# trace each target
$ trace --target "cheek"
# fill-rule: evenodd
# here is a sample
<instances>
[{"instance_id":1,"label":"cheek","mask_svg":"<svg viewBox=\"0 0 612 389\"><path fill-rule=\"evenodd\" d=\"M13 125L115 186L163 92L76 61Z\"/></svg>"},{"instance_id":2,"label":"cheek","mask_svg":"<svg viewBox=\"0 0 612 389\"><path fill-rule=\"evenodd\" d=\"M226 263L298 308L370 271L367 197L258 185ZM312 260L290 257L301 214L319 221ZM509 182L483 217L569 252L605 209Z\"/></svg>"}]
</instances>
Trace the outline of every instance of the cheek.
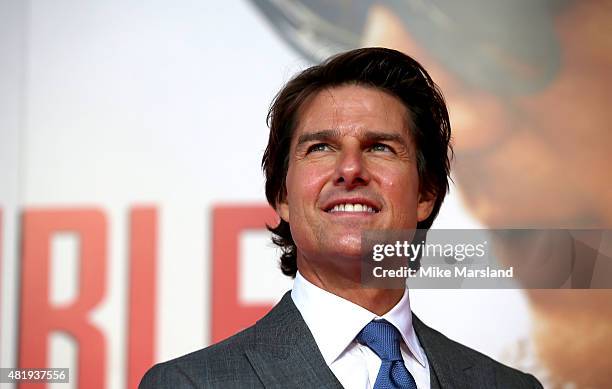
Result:
<instances>
[{"instance_id":1,"label":"cheek","mask_svg":"<svg viewBox=\"0 0 612 389\"><path fill-rule=\"evenodd\" d=\"M288 200L290 207L295 208L303 206L304 203L311 203L316 201L323 187L328 180L329 175L328 173L329 169L325 166L312 164L307 166L298 166L289 169L287 176L287 182Z\"/></svg>"},{"instance_id":2,"label":"cheek","mask_svg":"<svg viewBox=\"0 0 612 389\"><path fill-rule=\"evenodd\" d=\"M406 174L406 167L400 168L389 169L379 176L379 182L381 186L381 194L386 197L390 207L403 214L416 214L418 198L418 175L415 169L410 169L410 173Z\"/></svg>"},{"instance_id":3,"label":"cheek","mask_svg":"<svg viewBox=\"0 0 612 389\"><path fill-rule=\"evenodd\" d=\"M376 174L378 181L382 187L394 192L403 191L407 194L412 193L418 193L418 174L416 170L413 166L406 167L405 164L401 166L392 166L382 167L378 169Z\"/></svg>"}]
</instances>

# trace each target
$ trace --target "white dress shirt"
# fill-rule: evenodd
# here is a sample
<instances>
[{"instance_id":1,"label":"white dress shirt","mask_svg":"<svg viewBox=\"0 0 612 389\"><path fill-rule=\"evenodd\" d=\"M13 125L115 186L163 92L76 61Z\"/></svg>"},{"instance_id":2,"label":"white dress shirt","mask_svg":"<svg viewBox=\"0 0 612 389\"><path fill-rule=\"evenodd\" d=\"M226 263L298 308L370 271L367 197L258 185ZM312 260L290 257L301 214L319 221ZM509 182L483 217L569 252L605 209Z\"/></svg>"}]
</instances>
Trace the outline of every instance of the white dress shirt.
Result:
<instances>
[{"instance_id":1,"label":"white dress shirt","mask_svg":"<svg viewBox=\"0 0 612 389\"><path fill-rule=\"evenodd\" d=\"M386 314L380 317L364 308L318 287L307 280L298 272L294 281L291 297L309 328L326 363L343 386L348 389L371 389L374 385L382 361L370 348L355 341L355 337L373 319L385 319L399 331L403 340L400 347L405 366L414 378L419 389L430 389L429 363L413 329L408 291L406 289L401 300Z\"/></svg>"}]
</instances>

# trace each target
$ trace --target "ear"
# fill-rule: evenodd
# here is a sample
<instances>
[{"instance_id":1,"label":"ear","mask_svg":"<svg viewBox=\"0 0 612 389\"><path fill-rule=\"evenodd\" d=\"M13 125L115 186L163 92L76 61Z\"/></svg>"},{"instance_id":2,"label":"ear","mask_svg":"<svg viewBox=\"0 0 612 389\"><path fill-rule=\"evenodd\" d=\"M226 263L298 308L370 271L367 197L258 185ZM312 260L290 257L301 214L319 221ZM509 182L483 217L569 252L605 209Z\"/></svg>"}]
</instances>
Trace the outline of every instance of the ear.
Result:
<instances>
[{"instance_id":1,"label":"ear","mask_svg":"<svg viewBox=\"0 0 612 389\"><path fill-rule=\"evenodd\" d=\"M433 209L437 197L435 193L421 193L419 195L417 207L417 219L419 223L429 217Z\"/></svg>"},{"instance_id":2,"label":"ear","mask_svg":"<svg viewBox=\"0 0 612 389\"><path fill-rule=\"evenodd\" d=\"M278 214L281 219L288 223L290 222L290 219L289 206L285 195L282 200L278 202L275 208L276 213Z\"/></svg>"}]
</instances>

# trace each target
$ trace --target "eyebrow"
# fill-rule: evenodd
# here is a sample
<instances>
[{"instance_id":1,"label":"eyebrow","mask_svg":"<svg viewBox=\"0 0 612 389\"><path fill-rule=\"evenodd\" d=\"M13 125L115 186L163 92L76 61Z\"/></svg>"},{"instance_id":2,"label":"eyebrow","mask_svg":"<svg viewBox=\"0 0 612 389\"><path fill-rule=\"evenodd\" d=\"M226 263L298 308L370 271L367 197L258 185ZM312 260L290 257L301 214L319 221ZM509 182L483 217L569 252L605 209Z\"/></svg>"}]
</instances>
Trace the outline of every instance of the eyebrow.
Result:
<instances>
[{"instance_id":1,"label":"eyebrow","mask_svg":"<svg viewBox=\"0 0 612 389\"><path fill-rule=\"evenodd\" d=\"M400 134L375 131L367 131L362 135L368 142L387 141L395 142L408 149L408 145L405 139ZM298 147L303 144L309 142L314 141L327 140L339 137L341 133L337 130L321 130L300 135L297 142Z\"/></svg>"},{"instance_id":2,"label":"eyebrow","mask_svg":"<svg viewBox=\"0 0 612 389\"><path fill-rule=\"evenodd\" d=\"M326 140L339 137L341 133L337 130L319 130L321 131L312 132L300 135L297 142L297 147L303 144L311 141Z\"/></svg>"},{"instance_id":3,"label":"eyebrow","mask_svg":"<svg viewBox=\"0 0 612 389\"><path fill-rule=\"evenodd\" d=\"M367 131L364 135L369 142L382 141L396 142L397 143L408 149L408 145L405 139L400 134L394 133L388 133L372 131Z\"/></svg>"}]
</instances>

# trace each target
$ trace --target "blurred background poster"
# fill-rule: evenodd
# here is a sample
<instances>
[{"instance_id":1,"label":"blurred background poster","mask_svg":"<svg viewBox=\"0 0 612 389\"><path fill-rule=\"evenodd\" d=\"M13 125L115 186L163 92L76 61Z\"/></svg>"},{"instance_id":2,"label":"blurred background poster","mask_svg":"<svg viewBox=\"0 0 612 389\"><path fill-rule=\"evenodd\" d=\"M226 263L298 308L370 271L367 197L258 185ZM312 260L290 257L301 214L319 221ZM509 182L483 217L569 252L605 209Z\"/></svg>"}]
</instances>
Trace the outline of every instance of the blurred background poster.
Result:
<instances>
[{"instance_id":1,"label":"blurred background poster","mask_svg":"<svg viewBox=\"0 0 612 389\"><path fill-rule=\"evenodd\" d=\"M148 366L209 345L255 322L291 287L291 281L282 276L265 225L276 217L265 201L260 161L267 140L266 113L273 96L294 73L334 53L361 46L385 46L400 50L418 59L436 79L449 103L456 153L453 188L433 228L609 228L612 224L612 188L610 181L612 134L612 4L608 1L543 0L539 1L432 0L344 1L253 0L249 1L0 1L0 367L70 367L70 384L55 384L62 388L134 388ZM611 388L612 290L561 290L412 290L410 303L422 320L450 337L516 367L533 373L549 388Z\"/></svg>"}]
</instances>

